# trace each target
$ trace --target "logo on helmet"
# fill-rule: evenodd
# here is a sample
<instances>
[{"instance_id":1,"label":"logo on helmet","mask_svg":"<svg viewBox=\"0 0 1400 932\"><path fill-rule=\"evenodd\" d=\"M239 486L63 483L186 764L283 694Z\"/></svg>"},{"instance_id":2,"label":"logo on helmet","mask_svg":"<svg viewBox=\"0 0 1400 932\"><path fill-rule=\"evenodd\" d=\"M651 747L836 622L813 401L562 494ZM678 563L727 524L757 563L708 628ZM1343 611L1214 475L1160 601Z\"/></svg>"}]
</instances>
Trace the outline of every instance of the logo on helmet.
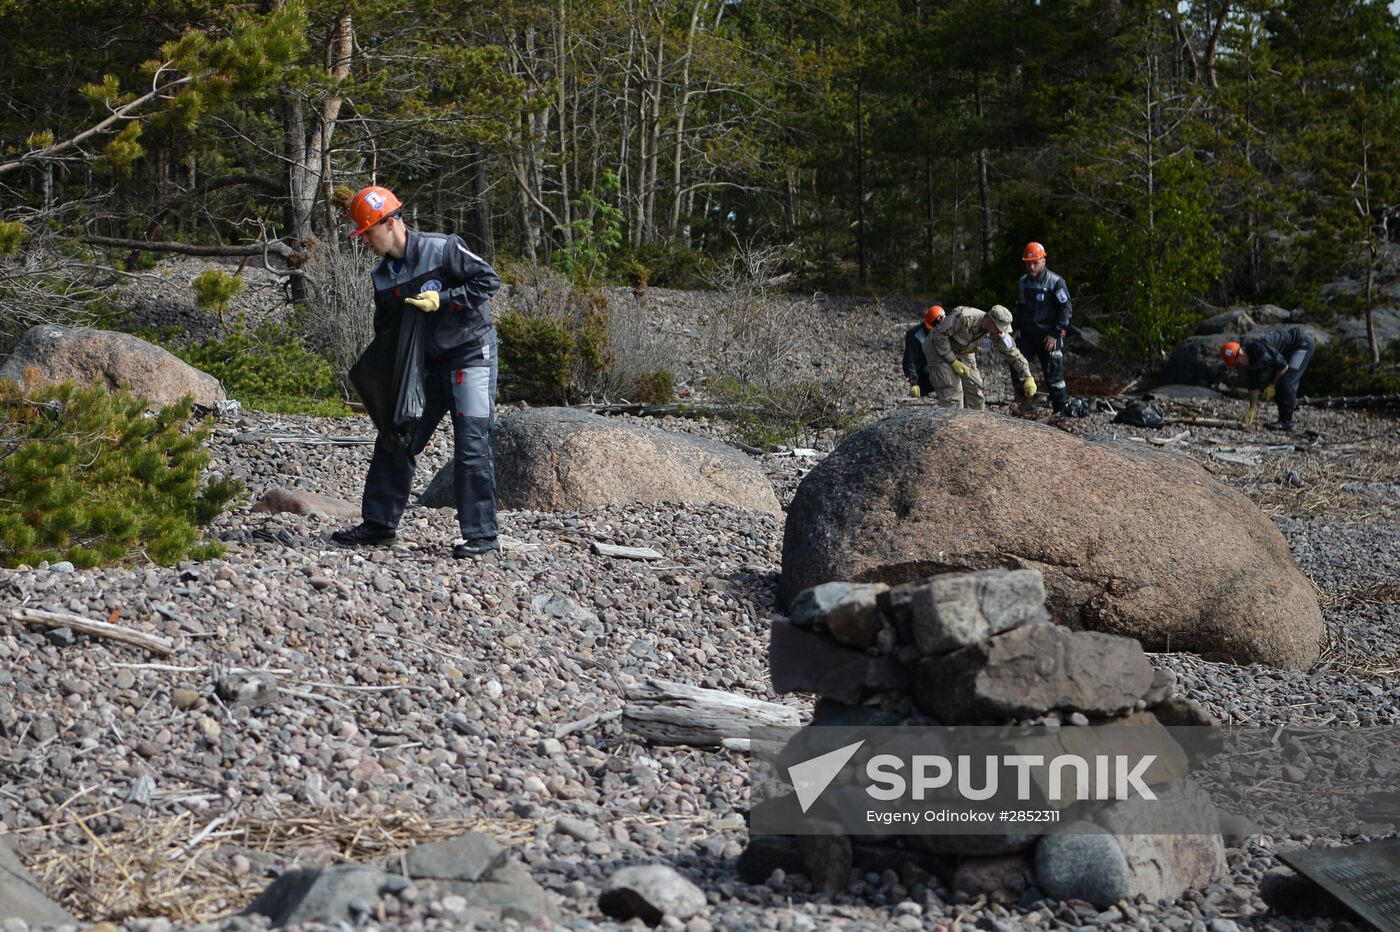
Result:
<instances>
[{"instance_id":1,"label":"logo on helmet","mask_svg":"<svg viewBox=\"0 0 1400 932\"><path fill-rule=\"evenodd\" d=\"M370 191L365 198L366 202L372 210L377 211L383 210L385 203L385 199L382 193L375 191Z\"/></svg>"}]
</instances>

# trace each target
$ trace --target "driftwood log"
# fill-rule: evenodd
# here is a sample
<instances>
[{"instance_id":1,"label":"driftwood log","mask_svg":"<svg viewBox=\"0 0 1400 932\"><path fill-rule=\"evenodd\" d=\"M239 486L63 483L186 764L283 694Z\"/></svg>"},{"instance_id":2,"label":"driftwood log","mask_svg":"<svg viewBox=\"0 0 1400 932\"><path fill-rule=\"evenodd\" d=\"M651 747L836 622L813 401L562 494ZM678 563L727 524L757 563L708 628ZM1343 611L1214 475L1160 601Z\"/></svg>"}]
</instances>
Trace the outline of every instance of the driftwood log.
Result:
<instances>
[{"instance_id":1,"label":"driftwood log","mask_svg":"<svg viewBox=\"0 0 1400 932\"><path fill-rule=\"evenodd\" d=\"M54 612L25 607L11 609L10 618L17 622L28 624L36 624L50 629L67 628L86 635L113 640L140 647L162 656L168 656L174 652L174 643L169 639L123 627L104 621L89 619L68 613Z\"/></svg>"},{"instance_id":2,"label":"driftwood log","mask_svg":"<svg viewBox=\"0 0 1400 932\"><path fill-rule=\"evenodd\" d=\"M1351 407L1380 407L1400 405L1400 393L1374 395L1323 397L1312 398L1304 396L1298 399L1298 405L1303 406L1326 407L1338 407L1342 408Z\"/></svg>"},{"instance_id":3,"label":"driftwood log","mask_svg":"<svg viewBox=\"0 0 1400 932\"><path fill-rule=\"evenodd\" d=\"M654 744L721 747L727 739L748 738L750 728L768 726L799 726L798 710L779 704L750 698L726 692L662 680L650 680L644 684L629 689L622 719L624 729Z\"/></svg>"},{"instance_id":4,"label":"driftwood log","mask_svg":"<svg viewBox=\"0 0 1400 932\"><path fill-rule=\"evenodd\" d=\"M660 404L620 403L610 404L578 405L579 409L602 415L612 415L623 414L652 417L665 417L669 416L699 418L732 415L738 410L736 406L730 405Z\"/></svg>"}]
</instances>

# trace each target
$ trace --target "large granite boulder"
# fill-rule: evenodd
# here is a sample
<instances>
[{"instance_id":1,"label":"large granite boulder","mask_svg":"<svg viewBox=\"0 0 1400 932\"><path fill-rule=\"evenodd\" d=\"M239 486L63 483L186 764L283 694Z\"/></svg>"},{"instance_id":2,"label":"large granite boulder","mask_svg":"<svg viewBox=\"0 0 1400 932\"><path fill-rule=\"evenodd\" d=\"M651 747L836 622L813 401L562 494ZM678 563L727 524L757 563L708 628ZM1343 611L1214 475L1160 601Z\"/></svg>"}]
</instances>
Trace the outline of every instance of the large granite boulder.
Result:
<instances>
[{"instance_id":1,"label":"large granite boulder","mask_svg":"<svg viewBox=\"0 0 1400 932\"><path fill-rule=\"evenodd\" d=\"M567 408L535 408L499 419L492 431L499 507L510 510L574 512L606 505L635 502L652 503L726 504L777 515L782 512L770 482L747 455L719 441L635 424ZM452 506L452 469L450 461L432 481L419 500L427 507Z\"/></svg>"},{"instance_id":2,"label":"large granite boulder","mask_svg":"<svg viewBox=\"0 0 1400 932\"><path fill-rule=\"evenodd\" d=\"M1387 307L1374 309L1373 315L1378 344L1383 351L1400 338L1400 309ZM1335 330L1343 345L1354 350L1369 350L1369 340L1365 317L1349 317L1337 322Z\"/></svg>"},{"instance_id":3,"label":"large granite boulder","mask_svg":"<svg viewBox=\"0 0 1400 932\"><path fill-rule=\"evenodd\" d=\"M1302 667L1316 660L1324 625L1312 587L1296 566L1282 534L1249 500L1182 456L1126 444L1087 441L1051 427L983 412L921 406L908 408L851 436L804 478L788 511L779 594L786 605L805 588L834 580L898 584L942 573L1003 567L1038 569L1043 574L1047 607L1055 620L1071 627L1137 637L1148 650L1190 650L1212 659Z\"/></svg>"},{"instance_id":4,"label":"large granite boulder","mask_svg":"<svg viewBox=\"0 0 1400 932\"><path fill-rule=\"evenodd\" d=\"M196 403L209 406L225 398L224 390L216 378L189 365L166 350L131 335L118 332L43 324L27 331L9 358L0 367L0 378L38 385L47 385L71 382L78 384L98 384L113 390L126 383L134 394L162 408L189 394Z\"/></svg>"}]
</instances>

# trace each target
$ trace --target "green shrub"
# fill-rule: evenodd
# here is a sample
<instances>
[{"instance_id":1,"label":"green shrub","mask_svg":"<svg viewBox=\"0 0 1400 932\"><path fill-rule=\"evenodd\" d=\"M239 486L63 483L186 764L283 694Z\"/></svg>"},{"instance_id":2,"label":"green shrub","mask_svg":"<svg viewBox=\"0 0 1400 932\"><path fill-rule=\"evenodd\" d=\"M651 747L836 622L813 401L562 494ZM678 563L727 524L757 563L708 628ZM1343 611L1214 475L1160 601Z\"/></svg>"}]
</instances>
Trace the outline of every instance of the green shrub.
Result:
<instances>
[{"instance_id":1,"label":"green shrub","mask_svg":"<svg viewBox=\"0 0 1400 932\"><path fill-rule=\"evenodd\" d=\"M13 381L0 381L0 565L67 560L82 568L140 558L167 565L189 556L200 560L220 555L222 544L200 544L200 527L211 522L242 489L238 482L216 481L200 488L200 478L211 457L203 445L211 429L206 425L182 432L193 406L188 398L147 418L144 403L124 390L111 395L99 387L76 388L70 384L27 392Z\"/></svg>"},{"instance_id":2,"label":"green shrub","mask_svg":"<svg viewBox=\"0 0 1400 932\"><path fill-rule=\"evenodd\" d=\"M1363 350L1352 350L1341 345L1340 341L1335 341L1317 348L1303 376L1299 393L1314 397L1361 396L1400 393L1400 372L1395 365L1400 362L1400 349L1392 349L1383 354L1381 367L1372 368L1369 353Z\"/></svg>"},{"instance_id":3,"label":"green shrub","mask_svg":"<svg viewBox=\"0 0 1400 932\"><path fill-rule=\"evenodd\" d=\"M15 254L19 249L27 234L23 223L19 221L0 221L0 256L7 256Z\"/></svg>"},{"instance_id":4,"label":"green shrub","mask_svg":"<svg viewBox=\"0 0 1400 932\"><path fill-rule=\"evenodd\" d=\"M744 385L732 376L722 376L710 381L706 387L707 395L716 402L734 408L729 417L739 438L750 445L766 450L788 445L798 445L818 431L825 429L849 430L858 418L849 384L837 380L803 379Z\"/></svg>"},{"instance_id":5,"label":"green shrub","mask_svg":"<svg viewBox=\"0 0 1400 932\"><path fill-rule=\"evenodd\" d=\"M229 301L243 290L244 282L240 277L228 275L216 269L207 269L193 279L192 284L198 306L215 311L222 325L228 307Z\"/></svg>"},{"instance_id":6,"label":"green shrub","mask_svg":"<svg viewBox=\"0 0 1400 932\"><path fill-rule=\"evenodd\" d=\"M253 410L267 410L282 413L346 413L337 379L329 362L308 350L290 328L276 323L267 323L251 330L239 323L222 337L201 343L180 346L162 342L172 352L193 366L219 379L228 395Z\"/></svg>"},{"instance_id":7,"label":"green shrub","mask_svg":"<svg viewBox=\"0 0 1400 932\"><path fill-rule=\"evenodd\" d=\"M617 318L606 294L595 288L574 286L553 269L521 266L521 281L513 291L511 308L494 314L500 342L502 399L557 404L586 396L609 396L635 388L635 373L615 373L615 342ZM622 334L627 350L633 349Z\"/></svg>"},{"instance_id":8,"label":"green shrub","mask_svg":"<svg viewBox=\"0 0 1400 932\"><path fill-rule=\"evenodd\" d=\"M640 295L645 292L649 284L651 276L651 269L646 265L635 259L629 259L623 263L623 272L634 293Z\"/></svg>"},{"instance_id":9,"label":"green shrub","mask_svg":"<svg viewBox=\"0 0 1400 932\"><path fill-rule=\"evenodd\" d=\"M637 400L644 404L667 404L674 398L674 379L672 373L666 369L658 369L648 372L642 373L638 378L636 393Z\"/></svg>"},{"instance_id":10,"label":"green shrub","mask_svg":"<svg viewBox=\"0 0 1400 932\"><path fill-rule=\"evenodd\" d=\"M535 403L552 403L562 400L568 389L575 352L575 339L568 326L558 318L529 316L507 311L494 316L500 347L500 372L502 395Z\"/></svg>"}]
</instances>

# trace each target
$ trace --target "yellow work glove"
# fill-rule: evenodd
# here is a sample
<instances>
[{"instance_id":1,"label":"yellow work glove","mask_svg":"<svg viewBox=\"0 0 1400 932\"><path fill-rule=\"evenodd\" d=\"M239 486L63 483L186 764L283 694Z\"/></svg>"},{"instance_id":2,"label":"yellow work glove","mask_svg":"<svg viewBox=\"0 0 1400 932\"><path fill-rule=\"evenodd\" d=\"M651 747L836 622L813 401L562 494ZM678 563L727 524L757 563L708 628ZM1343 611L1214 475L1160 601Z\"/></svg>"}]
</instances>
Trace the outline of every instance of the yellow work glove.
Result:
<instances>
[{"instance_id":1,"label":"yellow work glove","mask_svg":"<svg viewBox=\"0 0 1400 932\"><path fill-rule=\"evenodd\" d=\"M967 376L970 370L968 366L959 360L955 359L951 363L950 365L954 373L960 377L964 377Z\"/></svg>"},{"instance_id":2,"label":"yellow work glove","mask_svg":"<svg viewBox=\"0 0 1400 932\"><path fill-rule=\"evenodd\" d=\"M1023 380L1022 387L1025 398L1029 399L1034 397L1037 392L1037 386L1033 377L1028 376Z\"/></svg>"},{"instance_id":3,"label":"yellow work glove","mask_svg":"<svg viewBox=\"0 0 1400 932\"><path fill-rule=\"evenodd\" d=\"M1242 420L1242 425L1245 427L1251 427L1257 415L1258 409L1256 406L1250 406L1247 411Z\"/></svg>"},{"instance_id":4,"label":"yellow work glove","mask_svg":"<svg viewBox=\"0 0 1400 932\"><path fill-rule=\"evenodd\" d=\"M430 290L422 292L414 297L405 299L405 303L422 311L430 313L438 310L440 306L439 292Z\"/></svg>"},{"instance_id":5,"label":"yellow work glove","mask_svg":"<svg viewBox=\"0 0 1400 932\"><path fill-rule=\"evenodd\" d=\"M1272 401L1275 396L1275 385L1271 384L1263 389L1262 397L1265 402Z\"/></svg>"},{"instance_id":6,"label":"yellow work glove","mask_svg":"<svg viewBox=\"0 0 1400 932\"><path fill-rule=\"evenodd\" d=\"M915 384L910 386L909 394L915 398L921 398L921 390L919 385Z\"/></svg>"}]
</instances>

